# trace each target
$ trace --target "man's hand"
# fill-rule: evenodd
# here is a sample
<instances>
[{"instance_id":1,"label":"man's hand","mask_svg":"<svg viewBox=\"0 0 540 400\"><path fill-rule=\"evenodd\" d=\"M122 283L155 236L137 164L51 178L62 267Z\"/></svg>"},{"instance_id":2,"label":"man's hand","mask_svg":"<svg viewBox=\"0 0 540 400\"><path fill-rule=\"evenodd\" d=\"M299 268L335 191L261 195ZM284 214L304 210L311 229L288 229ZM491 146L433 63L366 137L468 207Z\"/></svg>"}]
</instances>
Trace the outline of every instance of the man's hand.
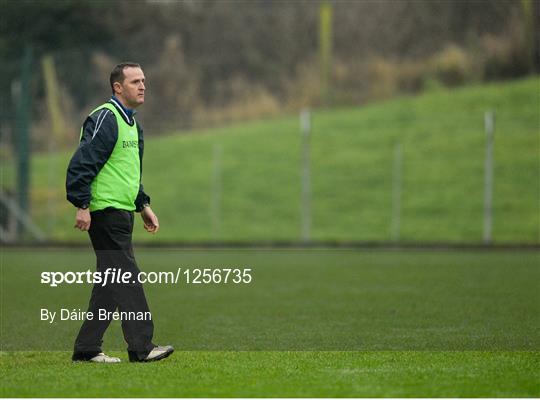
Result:
<instances>
[{"instance_id":1,"label":"man's hand","mask_svg":"<svg viewBox=\"0 0 540 400\"><path fill-rule=\"evenodd\" d=\"M158 219L157 217L149 206L145 206L141 212L141 216L143 220L145 230L153 234L157 233L159 229L159 224Z\"/></svg>"},{"instance_id":2,"label":"man's hand","mask_svg":"<svg viewBox=\"0 0 540 400\"><path fill-rule=\"evenodd\" d=\"M82 231L88 231L90 227L91 221L91 217L89 209L87 208L85 209L79 208L77 209L76 218L76 222L74 226L74 228L78 228Z\"/></svg>"}]
</instances>

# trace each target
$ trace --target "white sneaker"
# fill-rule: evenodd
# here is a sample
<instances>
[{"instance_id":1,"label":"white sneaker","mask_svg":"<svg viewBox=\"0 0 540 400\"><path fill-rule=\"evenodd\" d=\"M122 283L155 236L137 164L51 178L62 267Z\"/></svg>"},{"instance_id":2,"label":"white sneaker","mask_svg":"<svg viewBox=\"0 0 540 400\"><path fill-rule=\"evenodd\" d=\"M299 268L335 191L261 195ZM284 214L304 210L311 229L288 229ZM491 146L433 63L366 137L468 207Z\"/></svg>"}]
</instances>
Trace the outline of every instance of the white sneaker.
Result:
<instances>
[{"instance_id":1,"label":"white sneaker","mask_svg":"<svg viewBox=\"0 0 540 400\"><path fill-rule=\"evenodd\" d=\"M103 353L99 353L99 354L89 360L90 362L103 363L117 363L121 362L120 358L114 357L109 356Z\"/></svg>"},{"instance_id":2,"label":"white sneaker","mask_svg":"<svg viewBox=\"0 0 540 400\"><path fill-rule=\"evenodd\" d=\"M159 361L167 357L174 352L174 348L169 345L165 346L157 346L152 349L148 355L144 359L140 360L130 356L130 361L145 362Z\"/></svg>"}]
</instances>

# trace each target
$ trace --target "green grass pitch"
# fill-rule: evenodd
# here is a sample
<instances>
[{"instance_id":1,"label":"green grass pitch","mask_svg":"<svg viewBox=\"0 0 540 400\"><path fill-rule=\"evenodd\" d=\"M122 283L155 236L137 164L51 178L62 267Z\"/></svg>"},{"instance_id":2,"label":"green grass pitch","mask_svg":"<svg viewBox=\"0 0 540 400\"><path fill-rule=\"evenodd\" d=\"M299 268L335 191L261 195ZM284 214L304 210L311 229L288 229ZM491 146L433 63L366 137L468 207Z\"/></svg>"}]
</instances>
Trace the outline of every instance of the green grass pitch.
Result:
<instances>
[{"instance_id":1,"label":"green grass pitch","mask_svg":"<svg viewBox=\"0 0 540 400\"><path fill-rule=\"evenodd\" d=\"M410 351L354 352L177 352L164 362L151 364L88 365L84 364L71 365L68 352L5 354L0 357L2 368L2 396L43 397L232 397L377 397L536 397L540 394L539 352L443 352ZM112 353L119 356L124 353Z\"/></svg>"},{"instance_id":2,"label":"green grass pitch","mask_svg":"<svg viewBox=\"0 0 540 400\"><path fill-rule=\"evenodd\" d=\"M540 279L540 253L532 251L454 252L319 250L211 250L137 249L137 258L142 271L163 271L183 267L250 266L253 270L253 282L248 285L149 285L145 286L156 324L155 342L173 344L177 350L167 361L149 364L91 365L70 363L70 351L79 323L66 321L50 324L39 320L39 307L85 308L90 288L87 284L51 288L39 283L40 271L91 270L94 262L91 250L4 249L1 256L2 340L0 388L2 396L78 396L227 397L362 396L507 397L540 395L540 300L538 286ZM114 322L105 336L104 350L127 360L119 324Z\"/></svg>"}]
</instances>

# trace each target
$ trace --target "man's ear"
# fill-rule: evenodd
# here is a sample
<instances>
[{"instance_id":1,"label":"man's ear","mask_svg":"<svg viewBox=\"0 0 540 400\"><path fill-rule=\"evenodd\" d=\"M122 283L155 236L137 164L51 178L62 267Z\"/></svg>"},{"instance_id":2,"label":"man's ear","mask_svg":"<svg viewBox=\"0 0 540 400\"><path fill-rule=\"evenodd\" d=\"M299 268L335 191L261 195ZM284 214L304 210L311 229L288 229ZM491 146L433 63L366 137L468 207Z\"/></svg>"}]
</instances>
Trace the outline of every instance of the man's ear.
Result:
<instances>
[{"instance_id":1,"label":"man's ear","mask_svg":"<svg viewBox=\"0 0 540 400\"><path fill-rule=\"evenodd\" d=\"M117 93L117 92L121 94L122 90L122 85L118 82L114 82L113 85L115 93Z\"/></svg>"}]
</instances>

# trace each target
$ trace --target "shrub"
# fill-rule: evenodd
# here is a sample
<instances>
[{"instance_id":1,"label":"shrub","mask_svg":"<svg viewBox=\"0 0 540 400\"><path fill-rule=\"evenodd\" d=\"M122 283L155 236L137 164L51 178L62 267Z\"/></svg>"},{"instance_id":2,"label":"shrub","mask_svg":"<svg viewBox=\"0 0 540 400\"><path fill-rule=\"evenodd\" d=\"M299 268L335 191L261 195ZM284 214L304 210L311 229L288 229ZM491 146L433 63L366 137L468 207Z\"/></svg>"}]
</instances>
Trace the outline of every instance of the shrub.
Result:
<instances>
[{"instance_id":1,"label":"shrub","mask_svg":"<svg viewBox=\"0 0 540 400\"><path fill-rule=\"evenodd\" d=\"M447 86L457 86L472 80L474 67L470 57L463 49L453 44L448 46L441 52L432 57L428 64L434 78Z\"/></svg>"},{"instance_id":2,"label":"shrub","mask_svg":"<svg viewBox=\"0 0 540 400\"><path fill-rule=\"evenodd\" d=\"M514 28L508 36L502 36L484 35L481 41L481 53L484 79L489 81L499 79L504 79L522 76L528 73L531 69L531 61L530 52L527 46L525 34L522 30Z\"/></svg>"}]
</instances>

